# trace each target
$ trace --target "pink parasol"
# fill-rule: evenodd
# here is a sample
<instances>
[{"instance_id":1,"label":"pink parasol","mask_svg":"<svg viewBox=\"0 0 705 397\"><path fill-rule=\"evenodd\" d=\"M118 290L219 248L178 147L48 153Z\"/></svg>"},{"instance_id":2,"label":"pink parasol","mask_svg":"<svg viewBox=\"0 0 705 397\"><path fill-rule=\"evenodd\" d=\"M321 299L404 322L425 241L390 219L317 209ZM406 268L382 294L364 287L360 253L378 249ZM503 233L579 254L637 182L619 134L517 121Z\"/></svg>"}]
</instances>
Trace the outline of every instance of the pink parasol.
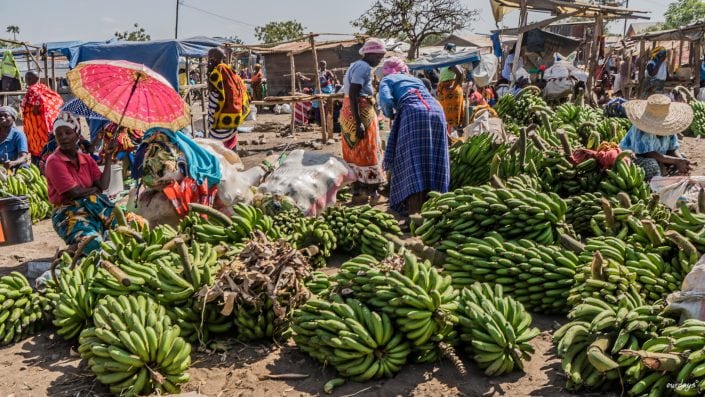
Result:
<instances>
[{"instance_id":1,"label":"pink parasol","mask_svg":"<svg viewBox=\"0 0 705 397\"><path fill-rule=\"evenodd\" d=\"M190 124L190 110L178 93L164 77L144 65L126 61L96 60L79 63L73 70L67 73L70 87L74 94L92 110L119 125L132 129L145 131L151 128L160 127L176 131Z\"/></svg>"}]
</instances>

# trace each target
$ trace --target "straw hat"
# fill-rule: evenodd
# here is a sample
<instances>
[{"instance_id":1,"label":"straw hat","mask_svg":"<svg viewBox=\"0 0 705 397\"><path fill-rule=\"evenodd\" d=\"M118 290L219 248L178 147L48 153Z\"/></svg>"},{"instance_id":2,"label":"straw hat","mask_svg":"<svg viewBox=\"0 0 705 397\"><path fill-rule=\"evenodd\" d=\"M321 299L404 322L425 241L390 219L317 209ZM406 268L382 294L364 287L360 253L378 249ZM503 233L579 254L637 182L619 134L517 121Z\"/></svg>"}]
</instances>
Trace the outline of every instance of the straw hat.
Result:
<instances>
[{"instance_id":1,"label":"straw hat","mask_svg":"<svg viewBox=\"0 0 705 397\"><path fill-rule=\"evenodd\" d=\"M630 100L623 105L627 117L635 127L643 131L654 135L663 136L669 136L677 134L688 128L692 122L693 118L693 113L691 108L688 104L682 103L672 102L668 96L660 94L651 95L647 100Z\"/></svg>"}]
</instances>

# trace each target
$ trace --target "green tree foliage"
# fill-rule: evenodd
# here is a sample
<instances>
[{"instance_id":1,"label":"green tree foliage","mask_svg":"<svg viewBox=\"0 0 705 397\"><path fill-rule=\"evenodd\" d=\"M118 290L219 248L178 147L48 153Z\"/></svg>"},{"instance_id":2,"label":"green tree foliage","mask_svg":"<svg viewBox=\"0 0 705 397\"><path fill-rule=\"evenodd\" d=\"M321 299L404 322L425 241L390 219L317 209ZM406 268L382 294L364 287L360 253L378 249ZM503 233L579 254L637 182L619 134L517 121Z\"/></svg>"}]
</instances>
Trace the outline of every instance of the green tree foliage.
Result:
<instances>
[{"instance_id":1,"label":"green tree foliage","mask_svg":"<svg viewBox=\"0 0 705 397\"><path fill-rule=\"evenodd\" d=\"M255 37L263 43L273 43L281 41L292 40L303 36L305 28L303 25L295 20L287 20L289 21L275 22L270 22L263 26L259 26L255 27Z\"/></svg>"},{"instance_id":2,"label":"green tree foliage","mask_svg":"<svg viewBox=\"0 0 705 397\"><path fill-rule=\"evenodd\" d=\"M675 29L699 20L705 18L705 1L701 0L676 0L669 5L667 10L665 13L665 21L664 28L669 29Z\"/></svg>"},{"instance_id":3,"label":"green tree foliage","mask_svg":"<svg viewBox=\"0 0 705 397\"><path fill-rule=\"evenodd\" d=\"M407 58L412 59L417 56L418 49L425 40L430 36L446 34L468 27L471 22L477 19L478 10L468 8L461 1L455 0L377 0L370 9L357 19L350 23L372 37L395 38L409 41L410 47Z\"/></svg>"},{"instance_id":4,"label":"green tree foliage","mask_svg":"<svg viewBox=\"0 0 705 397\"><path fill-rule=\"evenodd\" d=\"M144 28L139 27L138 23L136 23L132 26L136 29L130 32L126 31L120 32L115 32L115 36L118 40L129 41L151 41L151 35L147 34Z\"/></svg>"},{"instance_id":5,"label":"green tree foliage","mask_svg":"<svg viewBox=\"0 0 705 397\"><path fill-rule=\"evenodd\" d=\"M12 33L13 35L13 40L17 41L17 36L20 32L20 30L19 26L13 25L9 25L8 27L7 25L6 32L8 33Z\"/></svg>"}]
</instances>

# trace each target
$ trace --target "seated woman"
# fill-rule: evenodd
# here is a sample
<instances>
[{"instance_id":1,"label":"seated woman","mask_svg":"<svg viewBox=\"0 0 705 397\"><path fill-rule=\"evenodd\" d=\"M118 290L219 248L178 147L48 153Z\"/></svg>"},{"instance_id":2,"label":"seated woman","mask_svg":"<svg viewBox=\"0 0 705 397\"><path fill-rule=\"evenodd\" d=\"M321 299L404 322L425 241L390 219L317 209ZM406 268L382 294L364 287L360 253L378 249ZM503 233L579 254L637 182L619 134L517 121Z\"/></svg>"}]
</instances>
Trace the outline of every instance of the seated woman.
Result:
<instances>
[{"instance_id":1,"label":"seated woman","mask_svg":"<svg viewBox=\"0 0 705 397\"><path fill-rule=\"evenodd\" d=\"M393 123L386 149L383 165L384 169L391 171L390 194L390 208L403 214L419 213L429 191L447 192L450 178L446 119L442 108L419 79L409 75L407 66L400 58L392 57L384 63L383 70L385 77L380 81L379 102L386 117L393 118Z\"/></svg>"},{"instance_id":2,"label":"seated woman","mask_svg":"<svg viewBox=\"0 0 705 397\"><path fill-rule=\"evenodd\" d=\"M653 176L664 175L686 175L692 170L690 161L680 153L677 135L689 127L693 118L693 112L688 104L671 102L670 98L661 94L651 95L647 100L632 100L622 104L628 119L632 122L632 126L618 146L623 150L631 150L636 156L634 162L645 170L645 180L649 181Z\"/></svg>"},{"instance_id":3,"label":"seated woman","mask_svg":"<svg viewBox=\"0 0 705 397\"><path fill-rule=\"evenodd\" d=\"M54 134L58 148L47 158L45 171L48 184L49 201L54 205L52 220L54 229L68 245L76 245L85 237L96 236L84 249L85 254L98 249L104 232L116 226L116 221L112 215L113 205L102 192L107 189L110 183L111 166L117 145L113 140L104 145L105 159L105 170L101 173L95 160L88 154L83 153L78 150L80 136L80 122L69 113L61 113L54 123Z\"/></svg>"},{"instance_id":4,"label":"seated woman","mask_svg":"<svg viewBox=\"0 0 705 397\"><path fill-rule=\"evenodd\" d=\"M30 158L27 139L24 133L16 127L15 122L17 118L18 114L16 110L9 106L2 106L0 109L0 161L5 168L12 169L29 166Z\"/></svg>"}]
</instances>

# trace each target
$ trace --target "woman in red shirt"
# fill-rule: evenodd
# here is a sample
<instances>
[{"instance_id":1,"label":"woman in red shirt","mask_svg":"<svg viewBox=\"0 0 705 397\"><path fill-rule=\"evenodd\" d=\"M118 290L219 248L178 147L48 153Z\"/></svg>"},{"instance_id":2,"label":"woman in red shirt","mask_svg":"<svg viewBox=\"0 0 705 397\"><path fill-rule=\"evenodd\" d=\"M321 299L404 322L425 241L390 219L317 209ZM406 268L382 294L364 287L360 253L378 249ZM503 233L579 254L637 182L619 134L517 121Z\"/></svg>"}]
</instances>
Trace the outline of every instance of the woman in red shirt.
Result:
<instances>
[{"instance_id":1,"label":"woman in red shirt","mask_svg":"<svg viewBox=\"0 0 705 397\"><path fill-rule=\"evenodd\" d=\"M80 152L78 146L80 135L80 123L75 117L67 113L61 113L54 123L53 128L58 148L47 158L45 171L48 184L49 201L54 205L52 221L55 230L68 245L76 245L85 237L95 237L84 247L84 252L88 253L99 248L103 233L117 225L112 215L113 205L102 192L107 189L110 183L111 166L117 145L115 141L106 142L104 149L105 157L105 169L101 172L97 164L89 154Z\"/></svg>"}]
</instances>

